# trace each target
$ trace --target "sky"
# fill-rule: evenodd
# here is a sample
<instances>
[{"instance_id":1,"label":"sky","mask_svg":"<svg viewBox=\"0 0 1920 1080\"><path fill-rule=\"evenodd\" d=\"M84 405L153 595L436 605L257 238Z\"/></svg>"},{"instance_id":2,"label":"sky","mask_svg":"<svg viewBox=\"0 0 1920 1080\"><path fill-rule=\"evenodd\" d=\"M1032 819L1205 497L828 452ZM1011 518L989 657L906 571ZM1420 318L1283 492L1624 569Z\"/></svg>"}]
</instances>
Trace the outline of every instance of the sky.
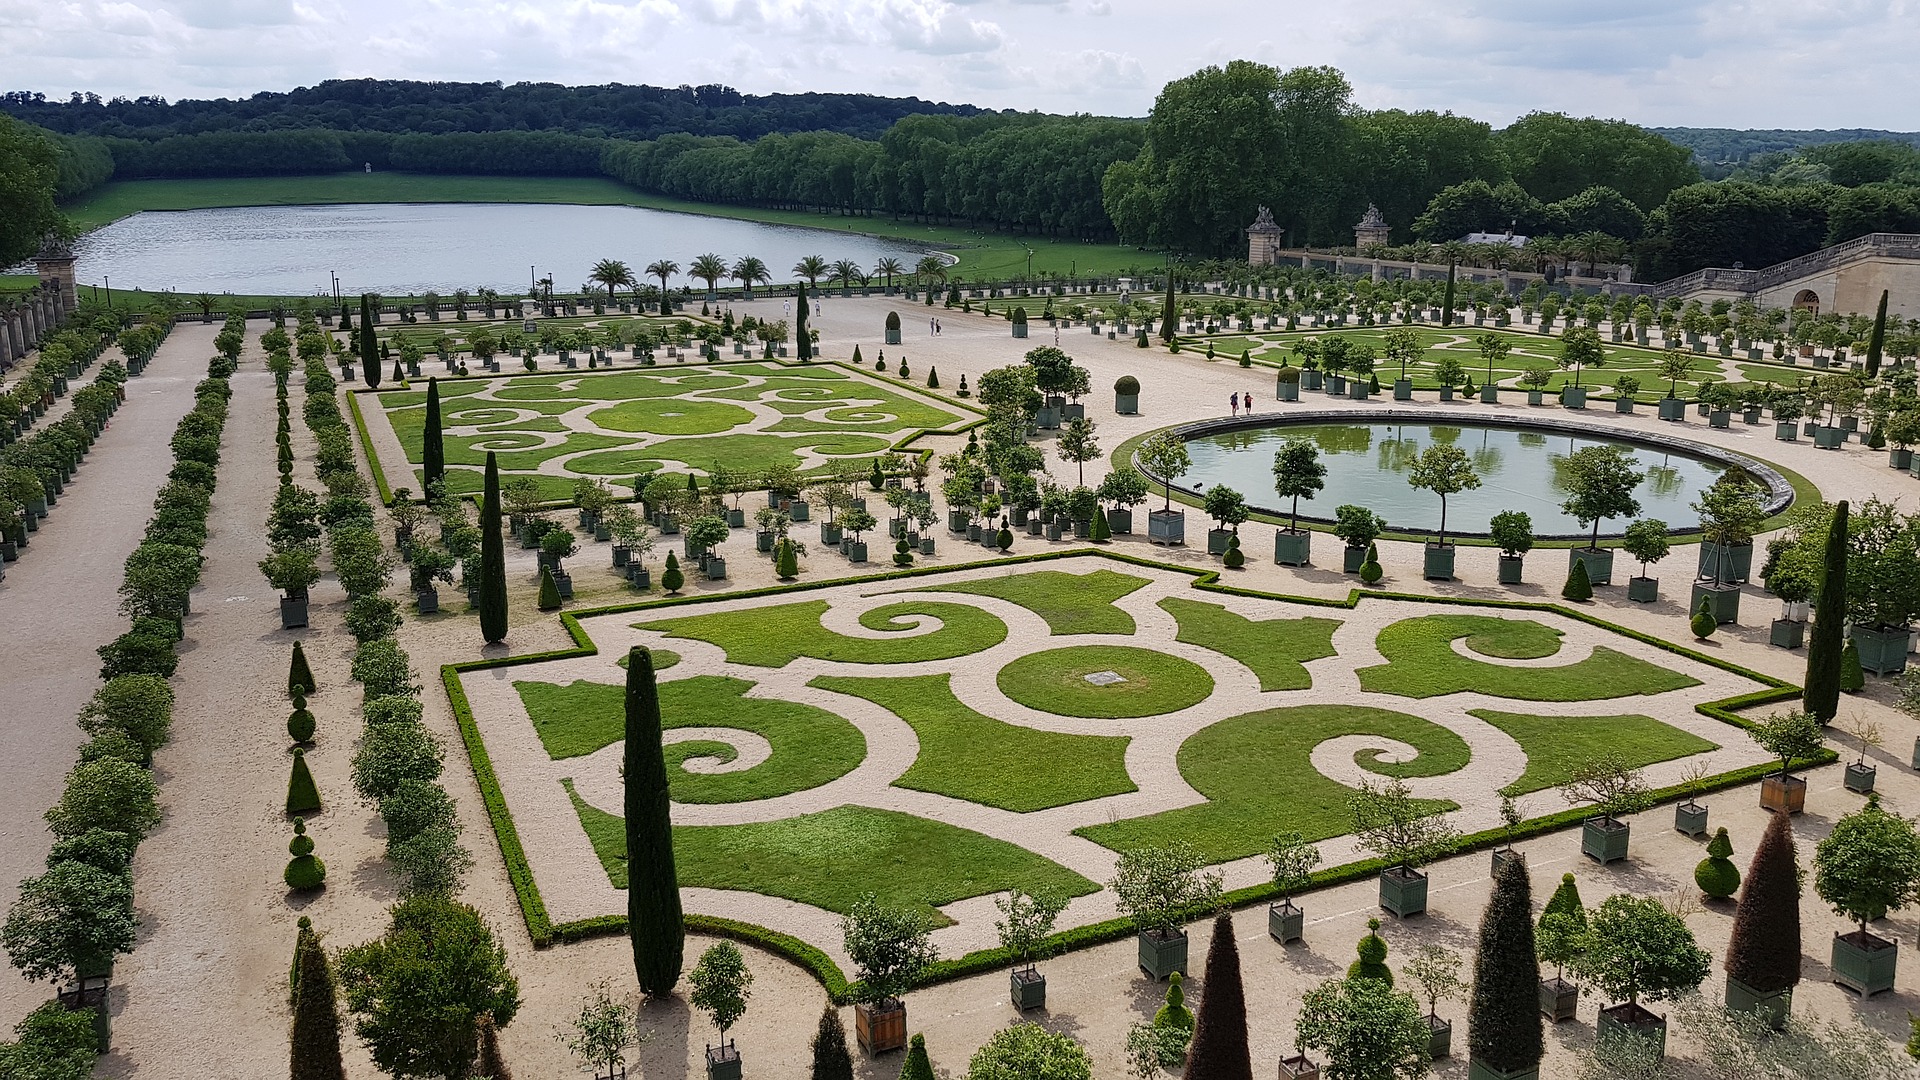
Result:
<instances>
[{"instance_id":1,"label":"sky","mask_svg":"<svg viewBox=\"0 0 1920 1080\"><path fill-rule=\"evenodd\" d=\"M815 91L860 92L1048 112L1143 116L1166 81L1241 57L1283 67L1329 64L1346 72L1362 107L1450 110L1501 126L1534 109L1613 117L1653 126L1920 129L1920 94L1904 66L1920 49L1920 0L1620 0L1573 4L1548 0L1320 0L1311 4L1246 0L0 0L0 90L91 91L107 96L235 97L345 77L673 85L722 83L748 93Z\"/></svg>"}]
</instances>

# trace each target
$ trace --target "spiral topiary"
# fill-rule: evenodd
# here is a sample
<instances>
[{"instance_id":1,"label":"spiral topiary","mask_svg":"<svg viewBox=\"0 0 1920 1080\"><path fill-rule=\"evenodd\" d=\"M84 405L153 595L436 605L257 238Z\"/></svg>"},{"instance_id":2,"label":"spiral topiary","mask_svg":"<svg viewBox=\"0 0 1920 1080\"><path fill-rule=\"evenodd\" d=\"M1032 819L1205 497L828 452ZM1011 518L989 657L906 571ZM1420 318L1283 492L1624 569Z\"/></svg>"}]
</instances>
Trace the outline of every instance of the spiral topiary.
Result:
<instances>
[{"instance_id":1,"label":"spiral topiary","mask_svg":"<svg viewBox=\"0 0 1920 1080\"><path fill-rule=\"evenodd\" d=\"M296 694L293 699L293 710L287 721L287 732L292 741L297 744L307 744L312 740L317 726L315 716L306 708L306 700L303 694Z\"/></svg>"},{"instance_id":2,"label":"spiral topiary","mask_svg":"<svg viewBox=\"0 0 1920 1080\"><path fill-rule=\"evenodd\" d=\"M1716 900L1729 898L1738 890L1741 878L1740 872L1730 859L1733 850L1726 827L1720 827L1706 848L1708 857L1699 863L1694 873L1696 883L1706 897Z\"/></svg>"},{"instance_id":3,"label":"spiral topiary","mask_svg":"<svg viewBox=\"0 0 1920 1080\"><path fill-rule=\"evenodd\" d=\"M1348 979L1367 978L1377 979L1389 986L1393 985L1394 975L1385 962L1388 951L1387 943L1377 934L1382 924L1378 918L1371 918L1368 923L1369 932L1359 940L1356 949L1359 959L1348 968Z\"/></svg>"},{"instance_id":4,"label":"spiral topiary","mask_svg":"<svg viewBox=\"0 0 1920 1080\"><path fill-rule=\"evenodd\" d=\"M287 847L292 857L283 874L284 883L293 891L302 892L314 890L323 886L326 872L324 863L313 854L314 842L306 833L304 818L296 817L294 821L294 836Z\"/></svg>"}]
</instances>

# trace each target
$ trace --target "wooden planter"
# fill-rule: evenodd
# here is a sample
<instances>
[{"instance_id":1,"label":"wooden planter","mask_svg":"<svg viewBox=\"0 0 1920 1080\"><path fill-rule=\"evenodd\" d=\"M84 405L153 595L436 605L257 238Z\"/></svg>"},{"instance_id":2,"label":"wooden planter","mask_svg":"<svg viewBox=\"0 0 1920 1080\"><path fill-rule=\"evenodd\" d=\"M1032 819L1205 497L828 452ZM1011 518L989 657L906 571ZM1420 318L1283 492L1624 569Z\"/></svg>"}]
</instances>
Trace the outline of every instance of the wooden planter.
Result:
<instances>
[{"instance_id":1,"label":"wooden planter","mask_svg":"<svg viewBox=\"0 0 1920 1080\"><path fill-rule=\"evenodd\" d=\"M1905 626L1888 628L1867 627L1855 623L1849 630L1850 640L1855 644L1863 671L1885 676L1902 673L1905 669L1908 644L1911 629Z\"/></svg>"},{"instance_id":2,"label":"wooden planter","mask_svg":"<svg viewBox=\"0 0 1920 1080\"><path fill-rule=\"evenodd\" d=\"M1526 861L1525 854L1510 846L1494 848L1491 853L1491 876L1497 879L1504 866L1511 862L1519 862L1524 868Z\"/></svg>"},{"instance_id":3,"label":"wooden planter","mask_svg":"<svg viewBox=\"0 0 1920 1080\"><path fill-rule=\"evenodd\" d=\"M1831 957L1832 978L1835 983L1866 997L1892 988L1897 964L1897 943L1868 932L1855 931L1834 936Z\"/></svg>"},{"instance_id":4,"label":"wooden planter","mask_svg":"<svg viewBox=\"0 0 1920 1080\"><path fill-rule=\"evenodd\" d=\"M1423 578L1430 580L1453 581L1456 549L1454 545L1429 542L1424 545Z\"/></svg>"},{"instance_id":5,"label":"wooden planter","mask_svg":"<svg viewBox=\"0 0 1920 1080\"><path fill-rule=\"evenodd\" d=\"M1366 547L1345 546L1343 550L1343 573L1357 573L1365 561Z\"/></svg>"},{"instance_id":6,"label":"wooden planter","mask_svg":"<svg viewBox=\"0 0 1920 1080\"><path fill-rule=\"evenodd\" d=\"M1746 1013L1767 1018L1771 1026L1777 1029L1783 1027L1791 1006L1793 987L1770 992L1757 990L1728 974L1725 989L1725 1005L1729 1011Z\"/></svg>"},{"instance_id":7,"label":"wooden planter","mask_svg":"<svg viewBox=\"0 0 1920 1080\"><path fill-rule=\"evenodd\" d=\"M1629 577L1627 596L1630 601L1644 603L1656 602L1659 594L1659 580L1647 577Z\"/></svg>"},{"instance_id":8,"label":"wooden planter","mask_svg":"<svg viewBox=\"0 0 1920 1080\"><path fill-rule=\"evenodd\" d=\"M1735 585L1707 581L1694 583L1689 603L1689 611L1698 612L1704 599L1717 624L1737 623L1741 590Z\"/></svg>"},{"instance_id":9,"label":"wooden planter","mask_svg":"<svg viewBox=\"0 0 1920 1080\"><path fill-rule=\"evenodd\" d=\"M1709 806L1698 804L1689 799L1675 807L1675 830L1694 838L1704 835L1708 828Z\"/></svg>"},{"instance_id":10,"label":"wooden planter","mask_svg":"<svg viewBox=\"0 0 1920 1080\"><path fill-rule=\"evenodd\" d=\"M907 1041L905 1004L896 999L874 1004L855 1004L855 1032L858 1046L870 1056L905 1048Z\"/></svg>"},{"instance_id":11,"label":"wooden planter","mask_svg":"<svg viewBox=\"0 0 1920 1080\"><path fill-rule=\"evenodd\" d=\"M1022 1012L1046 1006L1046 978L1030 965L1025 968L1015 968L1010 973L1010 995L1013 1006Z\"/></svg>"},{"instance_id":12,"label":"wooden planter","mask_svg":"<svg viewBox=\"0 0 1920 1080\"><path fill-rule=\"evenodd\" d=\"M1667 1022L1665 1018L1637 1004L1628 1002L1601 1009L1596 1028L1596 1039L1604 1039L1611 1035L1629 1035L1645 1040L1651 1040L1657 1048L1658 1056L1664 1057L1667 1038Z\"/></svg>"},{"instance_id":13,"label":"wooden planter","mask_svg":"<svg viewBox=\"0 0 1920 1080\"><path fill-rule=\"evenodd\" d=\"M1805 642L1806 621L1786 619L1775 619L1771 624L1769 636L1770 645L1791 650L1803 647Z\"/></svg>"},{"instance_id":14,"label":"wooden planter","mask_svg":"<svg viewBox=\"0 0 1920 1080\"><path fill-rule=\"evenodd\" d=\"M1582 853L1604 865L1627 858L1630 839L1630 827L1628 823L1600 816L1587 819L1582 826Z\"/></svg>"},{"instance_id":15,"label":"wooden planter","mask_svg":"<svg viewBox=\"0 0 1920 1080\"><path fill-rule=\"evenodd\" d=\"M1582 387L1566 387L1562 389L1561 404L1567 409L1584 410L1587 405L1588 391Z\"/></svg>"},{"instance_id":16,"label":"wooden planter","mask_svg":"<svg viewBox=\"0 0 1920 1080\"><path fill-rule=\"evenodd\" d=\"M1428 1014L1425 1018L1430 1031L1429 1057L1436 1060L1450 1057L1450 1049L1452 1028L1451 1023L1433 1014Z\"/></svg>"},{"instance_id":17,"label":"wooden planter","mask_svg":"<svg viewBox=\"0 0 1920 1080\"><path fill-rule=\"evenodd\" d=\"M1676 397L1661 398L1658 404L1658 418L1667 421L1684 422L1685 416L1685 401Z\"/></svg>"},{"instance_id":18,"label":"wooden planter","mask_svg":"<svg viewBox=\"0 0 1920 1080\"><path fill-rule=\"evenodd\" d=\"M1792 421L1781 421L1775 423L1776 441L1797 441L1799 433L1798 425Z\"/></svg>"},{"instance_id":19,"label":"wooden planter","mask_svg":"<svg viewBox=\"0 0 1920 1080\"><path fill-rule=\"evenodd\" d=\"M1207 554L1212 555L1223 555L1228 548L1231 539L1234 534L1232 530L1224 529L1209 529L1206 540ZM1078 535L1078 527L1076 522L1076 535Z\"/></svg>"},{"instance_id":20,"label":"wooden planter","mask_svg":"<svg viewBox=\"0 0 1920 1080\"><path fill-rule=\"evenodd\" d=\"M1318 1064L1304 1054L1297 1054L1280 1059L1278 1066L1278 1074L1281 1080L1320 1080L1320 1070Z\"/></svg>"},{"instance_id":21,"label":"wooden planter","mask_svg":"<svg viewBox=\"0 0 1920 1080\"><path fill-rule=\"evenodd\" d=\"M280 598L280 611L283 629L291 629L309 625L309 597L303 593L298 596L284 596Z\"/></svg>"},{"instance_id":22,"label":"wooden planter","mask_svg":"<svg viewBox=\"0 0 1920 1080\"><path fill-rule=\"evenodd\" d=\"M1378 896L1380 906L1397 917L1404 918L1426 912L1429 880L1425 873L1400 867L1392 867L1382 871L1379 877Z\"/></svg>"},{"instance_id":23,"label":"wooden planter","mask_svg":"<svg viewBox=\"0 0 1920 1080\"><path fill-rule=\"evenodd\" d=\"M1184 511L1161 510L1148 513L1149 537L1151 543L1173 545L1184 545Z\"/></svg>"},{"instance_id":24,"label":"wooden planter","mask_svg":"<svg viewBox=\"0 0 1920 1080\"><path fill-rule=\"evenodd\" d=\"M1524 557L1503 555L1498 557L1497 579L1500 584L1507 585L1516 585L1522 583L1524 566Z\"/></svg>"},{"instance_id":25,"label":"wooden planter","mask_svg":"<svg viewBox=\"0 0 1920 1080\"><path fill-rule=\"evenodd\" d=\"M1725 582L1746 582L1751 574L1754 547L1751 543L1722 546L1711 542L1703 541L1699 546L1698 576Z\"/></svg>"},{"instance_id":26,"label":"wooden planter","mask_svg":"<svg viewBox=\"0 0 1920 1080\"><path fill-rule=\"evenodd\" d=\"M1850 763L1845 768L1843 782L1846 789L1859 794L1867 794L1874 790L1877 769L1873 766L1857 763Z\"/></svg>"},{"instance_id":27,"label":"wooden planter","mask_svg":"<svg viewBox=\"0 0 1920 1080\"><path fill-rule=\"evenodd\" d=\"M1614 554L1613 549L1576 547L1569 550L1569 572L1577 564L1585 564L1590 584L1596 587L1610 585Z\"/></svg>"},{"instance_id":28,"label":"wooden planter","mask_svg":"<svg viewBox=\"0 0 1920 1080\"><path fill-rule=\"evenodd\" d=\"M1554 1023L1575 1019L1580 993L1578 985L1558 977L1541 980L1539 984L1539 1005L1541 1013Z\"/></svg>"},{"instance_id":29,"label":"wooden planter","mask_svg":"<svg viewBox=\"0 0 1920 1080\"><path fill-rule=\"evenodd\" d=\"M1274 554L1274 560L1277 565L1300 566L1311 564L1312 531L1308 530L1299 530L1281 529L1276 532Z\"/></svg>"},{"instance_id":30,"label":"wooden planter","mask_svg":"<svg viewBox=\"0 0 1920 1080\"><path fill-rule=\"evenodd\" d=\"M1797 814L1803 811L1806 797L1807 783L1803 778L1780 774L1771 774L1763 778L1760 790L1760 805L1764 808L1778 812L1783 811L1789 814Z\"/></svg>"},{"instance_id":31,"label":"wooden planter","mask_svg":"<svg viewBox=\"0 0 1920 1080\"><path fill-rule=\"evenodd\" d=\"M1176 971L1186 975L1189 942L1187 934L1183 930L1176 929L1169 931L1143 931L1137 934L1138 964L1142 971L1154 981L1163 981Z\"/></svg>"},{"instance_id":32,"label":"wooden planter","mask_svg":"<svg viewBox=\"0 0 1920 1080\"><path fill-rule=\"evenodd\" d=\"M729 1040L717 1047L710 1046L706 1048L705 1063L708 1080L740 1080L742 1073L742 1060L732 1041Z\"/></svg>"},{"instance_id":33,"label":"wooden planter","mask_svg":"<svg viewBox=\"0 0 1920 1080\"><path fill-rule=\"evenodd\" d=\"M1303 938L1304 911L1289 900L1276 904L1269 904L1268 932L1272 938L1284 945Z\"/></svg>"}]
</instances>

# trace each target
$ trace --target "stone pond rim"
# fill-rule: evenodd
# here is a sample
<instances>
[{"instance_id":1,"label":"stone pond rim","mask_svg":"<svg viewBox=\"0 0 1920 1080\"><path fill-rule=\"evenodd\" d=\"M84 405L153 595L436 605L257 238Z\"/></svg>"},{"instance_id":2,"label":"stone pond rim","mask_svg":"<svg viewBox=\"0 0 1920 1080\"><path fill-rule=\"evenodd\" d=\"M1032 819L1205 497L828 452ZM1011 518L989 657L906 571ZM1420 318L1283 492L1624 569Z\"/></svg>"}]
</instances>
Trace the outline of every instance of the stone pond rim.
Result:
<instances>
[{"instance_id":1,"label":"stone pond rim","mask_svg":"<svg viewBox=\"0 0 1920 1080\"><path fill-rule=\"evenodd\" d=\"M1538 416L1487 418L1448 412L1390 408L1287 410L1284 414L1213 418L1159 429L1177 434L1183 441L1251 429L1272 429L1330 423L1411 423L1538 432L1592 439L1601 438L1667 452L1684 454L1745 473L1765 489L1764 513L1771 518L1793 503L1796 491L1781 472L1760 460L1736 452L1659 433L1644 433ZM1249 499L1248 510L1286 522L1291 516L1288 509ZM1141 461L1136 448L1131 463L1157 487L1166 482ZM1537 534L1540 541L1583 540L1590 533ZM1303 512L1299 516L1301 522L1330 527L1334 519ZM1174 482L1171 489L1193 499L1204 498L1198 489ZM1449 528L1448 535L1485 540L1487 533ZM1674 535L1697 534L1697 525L1670 529ZM1410 529L1389 522L1390 531L1416 533L1428 530ZM1603 529L1603 539L1619 539L1617 530L1610 535Z\"/></svg>"}]
</instances>

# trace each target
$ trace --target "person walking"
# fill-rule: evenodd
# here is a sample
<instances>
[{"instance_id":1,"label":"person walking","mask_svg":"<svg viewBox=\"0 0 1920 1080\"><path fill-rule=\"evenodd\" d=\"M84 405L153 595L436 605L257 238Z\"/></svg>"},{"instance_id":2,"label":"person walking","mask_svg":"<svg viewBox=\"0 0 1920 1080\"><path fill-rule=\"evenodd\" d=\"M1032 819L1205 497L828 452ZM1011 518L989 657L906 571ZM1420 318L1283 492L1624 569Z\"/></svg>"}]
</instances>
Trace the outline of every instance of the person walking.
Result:
<instances>
[{"instance_id":1,"label":"person walking","mask_svg":"<svg viewBox=\"0 0 1920 1080\"><path fill-rule=\"evenodd\" d=\"M1250 391L1243 393L1243 401L1244 411L1250 416L1253 411L1253 399Z\"/></svg>"},{"instance_id":2,"label":"person walking","mask_svg":"<svg viewBox=\"0 0 1920 1080\"><path fill-rule=\"evenodd\" d=\"M1239 408L1239 396L1238 392L1234 392L1230 397L1230 403L1231 415L1237 416Z\"/></svg>"}]
</instances>

